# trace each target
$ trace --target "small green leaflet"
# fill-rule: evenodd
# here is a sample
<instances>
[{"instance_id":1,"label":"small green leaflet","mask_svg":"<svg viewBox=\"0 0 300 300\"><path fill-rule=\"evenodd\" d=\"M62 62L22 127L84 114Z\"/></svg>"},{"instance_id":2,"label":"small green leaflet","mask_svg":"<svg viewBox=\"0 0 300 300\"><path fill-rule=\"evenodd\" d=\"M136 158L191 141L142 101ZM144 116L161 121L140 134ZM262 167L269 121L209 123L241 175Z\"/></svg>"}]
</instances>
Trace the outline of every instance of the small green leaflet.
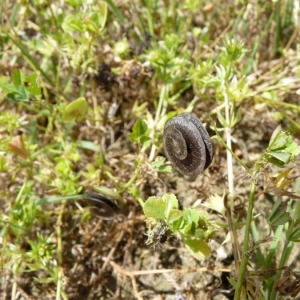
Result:
<instances>
[{"instance_id":1,"label":"small green leaflet","mask_svg":"<svg viewBox=\"0 0 300 300\"><path fill-rule=\"evenodd\" d=\"M12 73L11 82L13 83L9 83L9 78L4 76L0 76L0 88L7 96L8 100L15 102L24 102L30 100L30 95L34 95L38 96L41 95L41 90L38 84L38 75L34 73L26 77L22 71L18 70L14 70Z\"/></svg>"},{"instance_id":2,"label":"small green leaflet","mask_svg":"<svg viewBox=\"0 0 300 300\"><path fill-rule=\"evenodd\" d=\"M299 154L300 152L299 146L295 143L289 133L281 130L280 124L274 131L270 140L268 149L265 154L266 159L271 163L279 167L283 167L291 161L293 161L295 156Z\"/></svg>"},{"instance_id":3,"label":"small green leaflet","mask_svg":"<svg viewBox=\"0 0 300 300\"><path fill-rule=\"evenodd\" d=\"M208 245L208 244L198 239L191 238L187 236L183 238L183 240L185 245L191 254L191 255L195 257L196 259L201 260L208 256L211 252L211 248Z\"/></svg>"},{"instance_id":4,"label":"small green leaflet","mask_svg":"<svg viewBox=\"0 0 300 300\"><path fill-rule=\"evenodd\" d=\"M176 209L178 209L178 201L175 195L173 194L165 194L162 198L165 203L165 208L166 206L165 213L164 211L165 218L169 219L169 217L171 210Z\"/></svg>"},{"instance_id":5,"label":"small green leaflet","mask_svg":"<svg viewBox=\"0 0 300 300\"><path fill-rule=\"evenodd\" d=\"M146 217L151 217L157 219L165 219L165 213L166 205L163 199L154 197L149 197L151 198L148 198L143 207L144 213Z\"/></svg>"},{"instance_id":6,"label":"small green leaflet","mask_svg":"<svg viewBox=\"0 0 300 300\"><path fill-rule=\"evenodd\" d=\"M164 158L166 157L157 157L151 164L154 169L159 172L170 173L172 169L171 166L167 165L163 165L166 159Z\"/></svg>"},{"instance_id":7,"label":"small green leaflet","mask_svg":"<svg viewBox=\"0 0 300 300\"><path fill-rule=\"evenodd\" d=\"M83 97L81 97L68 104L63 113L63 119L64 121L69 122L75 119L77 121L81 121L85 116L87 112L88 108L88 106L85 98Z\"/></svg>"},{"instance_id":8,"label":"small green leaflet","mask_svg":"<svg viewBox=\"0 0 300 300\"><path fill-rule=\"evenodd\" d=\"M291 157L291 154L287 153L284 153L271 151L267 153L266 157L270 163L271 163L279 167L284 167L289 161Z\"/></svg>"},{"instance_id":9,"label":"small green leaflet","mask_svg":"<svg viewBox=\"0 0 300 300\"><path fill-rule=\"evenodd\" d=\"M145 121L141 120L138 120L133 127L132 134L129 135L129 136L132 141L147 147L148 146L149 146L151 141L150 137L147 136L146 133L148 129L148 127Z\"/></svg>"},{"instance_id":10,"label":"small green leaflet","mask_svg":"<svg viewBox=\"0 0 300 300\"><path fill-rule=\"evenodd\" d=\"M270 150L275 150L281 148L285 146L288 140L288 136L285 132L281 131L281 126L279 125L274 131L272 135L270 140L269 145Z\"/></svg>"},{"instance_id":11,"label":"small green leaflet","mask_svg":"<svg viewBox=\"0 0 300 300\"><path fill-rule=\"evenodd\" d=\"M290 215L287 211L287 204L282 203L281 199L279 198L278 198L275 203L273 208L268 219L269 223L273 226L277 226L286 224L289 220L290 219Z\"/></svg>"}]
</instances>

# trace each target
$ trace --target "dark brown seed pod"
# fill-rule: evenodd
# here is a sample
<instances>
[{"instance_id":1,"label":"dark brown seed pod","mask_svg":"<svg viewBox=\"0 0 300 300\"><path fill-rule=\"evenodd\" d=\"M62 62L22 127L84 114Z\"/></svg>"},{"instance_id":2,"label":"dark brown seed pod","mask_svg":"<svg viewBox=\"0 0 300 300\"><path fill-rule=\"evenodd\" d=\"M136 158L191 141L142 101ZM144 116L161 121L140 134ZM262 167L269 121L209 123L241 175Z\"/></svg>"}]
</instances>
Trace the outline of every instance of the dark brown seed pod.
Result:
<instances>
[{"instance_id":1,"label":"dark brown seed pod","mask_svg":"<svg viewBox=\"0 0 300 300\"><path fill-rule=\"evenodd\" d=\"M92 192L87 193L88 197L87 197L90 207L91 212L97 216L98 217L104 220L113 220L115 217L116 213L119 209L118 205L113 201L99 194Z\"/></svg>"},{"instance_id":2,"label":"dark brown seed pod","mask_svg":"<svg viewBox=\"0 0 300 300\"><path fill-rule=\"evenodd\" d=\"M172 164L174 168L184 175L194 177L198 175L211 164L213 157L213 149L210 137L200 120L193 114L189 113L183 113L172 118L166 122L163 137L164 150L168 159Z\"/></svg>"}]
</instances>

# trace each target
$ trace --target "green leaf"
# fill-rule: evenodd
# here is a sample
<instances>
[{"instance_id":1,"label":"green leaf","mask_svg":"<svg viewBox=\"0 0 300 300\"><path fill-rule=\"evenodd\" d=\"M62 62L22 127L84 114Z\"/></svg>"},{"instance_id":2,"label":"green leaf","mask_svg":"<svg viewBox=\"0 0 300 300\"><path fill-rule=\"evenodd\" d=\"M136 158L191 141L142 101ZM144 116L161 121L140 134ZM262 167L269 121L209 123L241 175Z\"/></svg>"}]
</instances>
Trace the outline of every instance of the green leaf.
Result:
<instances>
[{"instance_id":1,"label":"green leaf","mask_svg":"<svg viewBox=\"0 0 300 300\"><path fill-rule=\"evenodd\" d=\"M107 2L103 1L99 1L98 4L100 20L100 25L99 23L100 28L98 29L103 30L106 23L107 17Z\"/></svg>"},{"instance_id":2,"label":"green leaf","mask_svg":"<svg viewBox=\"0 0 300 300\"><path fill-rule=\"evenodd\" d=\"M193 257L194 257L199 260L201 260L208 256L211 252L211 248L208 245L208 244L198 239L196 239L188 237L184 237L183 240L184 243L187 248Z\"/></svg>"},{"instance_id":3,"label":"green leaf","mask_svg":"<svg viewBox=\"0 0 300 300\"><path fill-rule=\"evenodd\" d=\"M282 202L280 198L278 198L275 203L273 208L268 219L269 223L273 226L277 226L286 224L289 220L290 219L290 215L287 211L287 204Z\"/></svg>"},{"instance_id":4,"label":"green leaf","mask_svg":"<svg viewBox=\"0 0 300 300\"><path fill-rule=\"evenodd\" d=\"M154 169L159 172L170 173L172 169L171 166L167 165L163 165L163 164L165 161L166 160L165 157L157 157L151 164L153 168Z\"/></svg>"},{"instance_id":5,"label":"green leaf","mask_svg":"<svg viewBox=\"0 0 300 300\"><path fill-rule=\"evenodd\" d=\"M295 205L291 211L290 216L291 214L292 219L293 219L298 223L300 223L300 201L296 201L295 204Z\"/></svg>"},{"instance_id":6,"label":"green leaf","mask_svg":"<svg viewBox=\"0 0 300 300\"><path fill-rule=\"evenodd\" d=\"M81 33L84 32L83 19L77 15L67 15L64 20L62 24L62 28L65 32L70 33L74 32L72 31L77 31Z\"/></svg>"},{"instance_id":7,"label":"green leaf","mask_svg":"<svg viewBox=\"0 0 300 300\"><path fill-rule=\"evenodd\" d=\"M300 228L298 223L295 228L295 223L293 222L289 227L287 231L287 238L289 241L296 242L300 242Z\"/></svg>"},{"instance_id":8,"label":"green leaf","mask_svg":"<svg viewBox=\"0 0 300 300\"><path fill-rule=\"evenodd\" d=\"M100 148L98 144L97 146L94 142L84 140L80 140L77 145L80 148L90 150L96 152L100 152Z\"/></svg>"},{"instance_id":9,"label":"green leaf","mask_svg":"<svg viewBox=\"0 0 300 300\"><path fill-rule=\"evenodd\" d=\"M115 1L111 0L106 0L107 4L108 2L109 7L112 12L121 22L122 23L126 23L127 21L120 10L119 9L116 4Z\"/></svg>"},{"instance_id":10,"label":"green leaf","mask_svg":"<svg viewBox=\"0 0 300 300\"><path fill-rule=\"evenodd\" d=\"M133 127L132 134L129 135L130 139L135 142L142 144L145 144L150 143L150 138L146 136L145 135L148 129L148 127L145 121L141 120L138 120Z\"/></svg>"},{"instance_id":11,"label":"green leaf","mask_svg":"<svg viewBox=\"0 0 300 300\"><path fill-rule=\"evenodd\" d=\"M51 204L64 201L67 200L83 199L83 195L72 195L70 196L66 196L52 197L48 197L37 200L35 203L36 206L41 205Z\"/></svg>"},{"instance_id":12,"label":"green leaf","mask_svg":"<svg viewBox=\"0 0 300 300\"><path fill-rule=\"evenodd\" d=\"M31 94L36 95L41 95L41 88L39 87L38 80L38 75L34 73L25 78L25 82L27 83L26 88Z\"/></svg>"},{"instance_id":13,"label":"green leaf","mask_svg":"<svg viewBox=\"0 0 300 300\"><path fill-rule=\"evenodd\" d=\"M7 95L8 99L9 100L13 102L24 102L29 100L29 93L22 84L17 88L17 92L14 93L10 93Z\"/></svg>"},{"instance_id":14,"label":"green leaf","mask_svg":"<svg viewBox=\"0 0 300 300\"><path fill-rule=\"evenodd\" d=\"M87 30L94 33L98 33L99 32L99 28L97 24L92 19L86 18L84 20L84 24ZM91 18L93 17L92 15Z\"/></svg>"},{"instance_id":15,"label":"green leaf","mask_svg":"<svg viewBox=\"0 0 300 300\"><path fill-rule=\"evenodd\" d=\"M284 167L289 161L291 157L292 156L288 153L282 152L278 152L270 151L272 152L268 152L268 153L266 156L267 160L271 163L279 167Z\"/></svg>"},{"instance_id":16,"label":"green leaf","mask_svg":"<svg viewBox=\"0 0 300 300\"><path fill-rule=\"evenodd\" d=\"M165 219L165 213L166 205L163 199L154 197L149 197L145 203L143 207L144 213L146 217L151 217L157 219Z\"/></svg>"},{"instance_id":17,"label":"green leaf","mask_svg":"<svg viewBox=\"0 0 300 300\"><path fill-rule=\"evenodd\" d=\"M18 89L13 85L8 82L9 81L9 77L3 76L1 76L0 79L0 87L4 93L8 93L7 94L11 93L15 93L17 92L18 94Z\"/></svg>"},{"instance_id":18,"label":"green leaf","mask_svg":"<svg viewBox=\"0 0 300 300\"><path fill-rule=\"evenodd\" d=\"M183 217L188 223L192 222L196 224L198 224L200 217L199 212L197 210L193 209L187 209L183 211Z\"/></svg>"},{"instance_id":19,"label":"green leaf","mask_svg":"<svg viewBox=\"0 0 300 300\"><path fill-rule=\"evenodd\" d=\"M290 138L291 142L289 140L289 142L286 148L286 151L292 155L292 159L297 155L300 153L300 149L297 143L292 140L292 138Z\"/></svg>"},{"instance_id":20,"label":"green leaf","mask_svg":"<svg viewBox=\"0 0 300 300\"><path fill-rule=\"evenodd\" d=\"M142 136L140 139L140 144L141 142L142 146L148 147L151 143L151 138L146 136Z\"/></svg>"},{"instance_id":21,"label":"green leaf","mask_svg":"<svg viewBox=\"0 0 300 300\"><path fill-rule=\"evenodd\" d=\"M280 167L284 167L289 162L294 160L294 157L300 153L299 146L294 142L292 138L288 132L281 131L281 127L279 125L273 133L269 143L269 147L265 154L266 159L270 162Z\"/></svg>"},{"instance_id":22,"label":"green leaf","mask_svg":"<svg viewBox=\"0 0 300 300\"><path fill-rule=\"evenodd\" d=\"M196 224L193 222L186 223L186 222L184 223L186 224L183 229L179 230L185 235L194 236L194 235L196 231Z\"/></svg>"},{"instance_id":23,"label":"green leaf","mask_svg":"<svg viewBox=\"0 0 300 300\"><path fill-rule=\"evenodd\" d=\"M218 119L223 128L228 128L229 126L230 125L226 122L225 118L224 118L219 110L217 110L217 113Z\"/></svg>"},{"instance_id":24,"label":"green leaf","mask_svg":"<svg viewBox=\"0 0 300 300\"><path fill-rule=\"evenodd\" d=\"M23 84L25 76L24 75L20 70L14 70L12 73L12 82L15 87L17 87Z\"/></svg>"},{"instance_id":25,"label":"green leaf","mask_svg":"<svg viewBox=\"0 0 300 300\"><path fill-rule=\"evenodd\" d=\"M81 121L85 116L87 112L88 106L85 98L83 97L81 97L79 98L68 104L68 105L65 109L64 113L63 114L63 120L67 122L69 122L73 120L74 119L77 121Z\"/></svg>"},{"instance_id":26,"label":"green leaf","mask_svg":"<svg viewBox=\"0 0 300 300\"><path fill-rule=\"evenodd\" d=\"M281 131L281 126L279 125L274 131L272 135L270 140L269 145L270 150L273 150L284 147L287 141L287 138L284 132Z\"/></svg>"},{"instance_id":27,"label":"green leaf","mask_svg":"<svg viewBox=\"0 0 300 300\"><path fill-rule=\"evenodd\" d=\"M241 106L237 111L236 116L234 112L233 112L231 116L232 116L232 119L230 123L230 127L233 128L240 120L242 115L242 111Z\"/></svg>"},{"instance_id":28,"label":"green leaf","mask_svg":"<svg viewBox=\"0 0 300 300\"><path fill-rule=\"evenodd\" d=\"M165 215L167 219L169 218L169 214L172 209L178 209L178 200L174 194L164 194L162 198L163 199L165 203L165 207L166 207L164 215Z\"/></svg>"},{"instance_id":29,"label":"green leaf","mask_svg":"<svg viewBox=\"0 0 300 300\"><path fill-rule=\"evenodd\" d=\"M181 217L174 221L173 220L171 225L172 226L170 226L173 232L177 232L178 231L184 227L185 223L182 217L182 213L181 211L177 210L177 213L174 209L174 218L177 218L177 215L179 211L181 215ZM171 223L171 221L173 218L173 212L171 211L169 215L170 221L169 223Z\"/></svg>"},{"instance_id":30,"label":"green leaf","mask_svg":"<svg viewBox=\"0 0 300 300\"><path fill-rule=\"evenodd\" d=\"M161 167L165 160L165 157L157 157L151 164L154 169L156 170L160 169L158 168Z\"/></svg>"},{"instance_id":31,"label":"green leaf","mask_svg":"<svg viewBox=\"0 0 300 300\"><path fill-rule=\"evenodd\" d=\"M178 221L181 217L182 219L182 211L181 211L177 209L171 209L169 212L169 213L167 217L167 223L171 224L175 222L176 221Z\"/></svg>"}]
</instances>

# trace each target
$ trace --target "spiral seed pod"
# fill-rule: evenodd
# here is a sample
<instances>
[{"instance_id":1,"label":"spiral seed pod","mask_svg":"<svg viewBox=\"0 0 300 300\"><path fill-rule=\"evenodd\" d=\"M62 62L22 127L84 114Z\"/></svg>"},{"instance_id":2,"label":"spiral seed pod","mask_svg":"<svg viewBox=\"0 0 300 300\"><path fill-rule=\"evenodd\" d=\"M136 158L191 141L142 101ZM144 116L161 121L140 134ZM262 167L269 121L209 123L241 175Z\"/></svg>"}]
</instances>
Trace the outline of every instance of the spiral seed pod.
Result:
<instances>
[{"instance_id":1,"label":"spiral seed pod","mask_svg":"<svg viewBox=\"0 0 300 300\"><path fill-rule=\"evenodd\" d=\"M168 159L172 164L174 168L184 175L194 177L198 175L211 164L213 157L213 149L210 137L200 120L193 114L189 113L184 113L174 117L167 121L164 131L163 136L164 151Z\"/></svg>"}]
</instances>

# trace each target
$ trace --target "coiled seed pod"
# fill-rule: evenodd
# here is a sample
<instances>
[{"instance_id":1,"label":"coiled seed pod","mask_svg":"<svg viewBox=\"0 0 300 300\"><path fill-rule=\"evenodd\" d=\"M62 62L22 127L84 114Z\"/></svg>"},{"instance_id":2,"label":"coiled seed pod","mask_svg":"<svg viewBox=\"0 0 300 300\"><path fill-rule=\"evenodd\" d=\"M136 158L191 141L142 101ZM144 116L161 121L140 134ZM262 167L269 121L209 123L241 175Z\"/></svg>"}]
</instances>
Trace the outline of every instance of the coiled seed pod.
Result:
<instances>
[{"instance_id":1,"label":"coiled seed pod","mask_svg":"<svg viewBox=\"0 0 300 300\"><path fill-rule=\"evenodd\" d=\"M198 175L211 164L213 157L213 149L210 137L200 120L193 114L189 113L184 113L174 117L167 121L164 131L163 136L164 151L168 159L172 164L174 168L184 175L194 177Z\"/></svg>"}]
</instances>

